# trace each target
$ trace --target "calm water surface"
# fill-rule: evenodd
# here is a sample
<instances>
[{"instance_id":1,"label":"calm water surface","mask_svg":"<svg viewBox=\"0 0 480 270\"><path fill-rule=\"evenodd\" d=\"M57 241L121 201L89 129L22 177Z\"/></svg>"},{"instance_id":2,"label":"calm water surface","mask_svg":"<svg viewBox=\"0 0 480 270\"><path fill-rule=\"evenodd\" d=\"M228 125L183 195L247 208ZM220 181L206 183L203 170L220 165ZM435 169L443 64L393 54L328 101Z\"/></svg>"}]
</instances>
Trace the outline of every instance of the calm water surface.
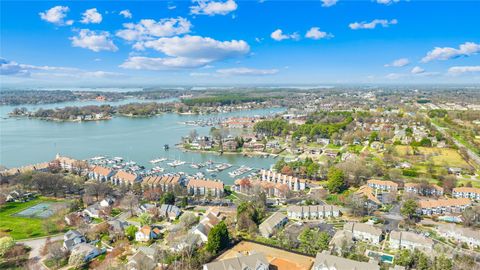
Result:
<instances>
[{"instance_id":1,"label":"calm water surface","mask_svg":"<svg viewBox=\"0 0 480 270\"><path fill-rule=\"evenodd\" d=\"M149 118L137 118L115 117L111 120L91 122L56 122L33 119L26 119L8 118L7 114L12 111L15 106L0 106L0 164L7 167L14 167L52 160L57 153L79 159L85 159L101 155L120 156L127 160L132 160L147 167L151 167L149 160L160 157L165 157L171 159L179 159L189 162L205 162L209 160L216 162L225 162L235 165L231 169L218 173L218 177L228 184L233 183L233 178L228 176L228 172L243 165L255 168L269 168L276 160L271 158L245 157L239 155L219 155L215 154L183 152L173 146L180 141L181 137L187 135L192 129L196 129L199 134L207 135L211 127L192 127L179 123L184 121L218 117L247 116L271 114L284 111L280 108L274 108L209 115L189 115L167 114ZM52 108L70 106L82 106L94 104L107 104L116 105L134 102L146 102L141 100L129 99L117 102L99 103L94 101L88 102L73 102L54 104L24 106L31 110L35 110L39 108ZM157 165L165 168L166 172L181 171L192 173L200 171L208 175L204 170L191 169L187 164L174 169L163 163ZM162 148L164 144L170 144L170 150L166 151ZM174 101L172 99L164 99L156 102Z\"/></svg>"}]
</instances>

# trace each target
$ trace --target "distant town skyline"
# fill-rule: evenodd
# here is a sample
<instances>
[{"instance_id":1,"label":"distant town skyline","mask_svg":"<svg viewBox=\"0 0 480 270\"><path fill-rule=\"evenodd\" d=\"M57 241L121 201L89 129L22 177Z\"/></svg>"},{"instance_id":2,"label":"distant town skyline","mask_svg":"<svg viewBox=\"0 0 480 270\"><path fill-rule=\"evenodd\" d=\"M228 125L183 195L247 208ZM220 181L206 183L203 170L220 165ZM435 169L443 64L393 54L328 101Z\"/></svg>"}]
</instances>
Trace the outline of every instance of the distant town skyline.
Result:
<instances>
[{"instance_id":1,"label":"distant town skyline","mask_svg":"<svg viewBox=\"0 0 480 270\"><path fill-rule=\"evenodd\" d=\"M298 2L294 1L275 1L195 0L191 1L147 1L141 2L81 1L2 1L1 26L0 78L2 87L127 86L178 85L270 85L401 84L480 84L480 18L477 13L480 8L480 1L413 1L391 0L354 1L330 0Z\"/></svg>"}]
</instances>

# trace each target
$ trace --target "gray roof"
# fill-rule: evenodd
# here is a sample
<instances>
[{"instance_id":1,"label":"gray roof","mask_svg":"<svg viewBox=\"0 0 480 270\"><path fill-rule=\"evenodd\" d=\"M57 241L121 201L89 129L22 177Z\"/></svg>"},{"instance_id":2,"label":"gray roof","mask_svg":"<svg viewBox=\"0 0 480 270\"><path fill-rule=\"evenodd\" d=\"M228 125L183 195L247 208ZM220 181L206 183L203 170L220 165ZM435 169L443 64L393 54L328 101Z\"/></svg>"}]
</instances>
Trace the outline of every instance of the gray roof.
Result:
<instances>
[{"instance_id":1,"label":"gray roof","mask_svg":"<svg viewBox=\"0 0 480 270\"><path fill-rule=\"evenodd\" d=\"M265 233L270 234L274 231L272 230L285 219L288 217L279 212L276 212L273 214L260 224L259 229L262 234Z\"/></svg>"},{"instance_id":2,"label":"gray roof","mask_svg":"<svg viewBox=\"0 0 480 270\"><path fill-rule=\"evenodd\" d=\"M373 226L373 225L368 224L364 223L359 223L349 222L344 225L344 230L347 230L352 232L357 231L367 233L378 236L381 236L382 234L382 230Z\"/></svg>"},{"instance_id":3,"label":"gray roof","mask_svg":"<svg viewBox=\"0 0 480 270\"><path fill-rule=\"evenodd\" d=\"M358 270L363 269L374 270L378 270L380 269L379 265L371 262L361 262L348 259L341 257L331 255L324 252L325 253L318 253L315 260L313 269L322 269L326 268L330 269L349 270Z\"/></svg>"},{"instance_id":4,"label":"gray roof","mask_svg":"<svg viewBox=\"0 0 480 270\"><path fill-rule=\"evenodd\" d=\"M174 205L164 204L162 204L160 208L160 214L166 216L171 214L172 212L177 218L181 213L181 209Z\"/></svg>"},{"instance_id":5,"label":"gray roof","mask_svg":"<svg viewBox=\"0 0 480 270\"><path fill-rule=\"evenodd\" d=\"M73 239L79 237L83 237L83 235L79 232L76 230L71 230L67 231L64 235L64 240L68 240Z\"/></svg>"},{"instance_id":6,"label":"gray roof","mask_svg":"<svg viewBox=\"0 0 480 270\"><path fill-rule=\"evenodd\" d=\"M390 239L400 241L407 241L409 242L421 244L427 246L433 246L433 240L429 239L422 235L416 233L404 231L392 231L390 234Z\"/></svg>"},{"instance_id":7,"label":"gray roof","mask_svg":"<svg viewBox=\"0 0 480 270\"><path fill-rule=\"evenodd\" d=\"M232 258L220 261L209 263L204 265L204 270L265 270L269 270L269 264L267 260L263 254L258 253L256 254L250 255Z\"/></svg>"}]
</instances>

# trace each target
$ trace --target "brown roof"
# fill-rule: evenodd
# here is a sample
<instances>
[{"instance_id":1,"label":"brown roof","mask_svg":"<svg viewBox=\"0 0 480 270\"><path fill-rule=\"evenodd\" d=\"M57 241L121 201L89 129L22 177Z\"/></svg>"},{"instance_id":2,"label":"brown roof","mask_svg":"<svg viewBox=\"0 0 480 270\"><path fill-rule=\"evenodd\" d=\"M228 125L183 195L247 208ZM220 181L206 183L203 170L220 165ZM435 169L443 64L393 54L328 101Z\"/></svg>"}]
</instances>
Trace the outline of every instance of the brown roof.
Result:
<instances>
[{"instance_id":1,"label":"brown roof","mask_svg":"<svg viewBox=\"0 0 480 270\"><path fill-rule=\"evenodd\" d=\"M472 193L476 193L480 194L480 188L468 187L457 187L459 188L455 188L454 187L453 192L459 192Z\"/></svg>"},{"instance_id":2,"label":"brown roof","mask_svg":"<svg viewBox=\"0 0 480 270\"><path fill-rule=\"evenodd\" d=\"M373 194L373 189L370 187L366 185L364 185L359 188L359 190L354 194L365 196L370 200L376 203L377 204L381 205L382 204L378 198Z\"/></svg>"},{"instance_id":3,"label":"brown roof","mask_svg":"<svg viewBox=\"0 0 480 270\"><path fill-rule=\"evenodd\" d=\"M420 200L419 203L419 207L422 208L430 208L441 207L458 206L471 205L471 203L470 199L466 198L453 198L451 199L428 200Z\"/></svg>"},{"instance_id":4,"label":"brown roof","mask_svg":"<svg viewBox=\"0 0 480 270\"><path fill-rule=\"evenodd\" d=\"M104 176L108 176L112 171L111 169L101 166L94 166L92 170L92 172L93 172L100 175Z\"/></svg>"},{"instance_id":5,"label":"brown roof","mask_svg":"<svg viewBox=\"0 0 480 270\"><path fill-rule=\"evenodd\" d=\"M118 171L115 175L114 177L117 178L121 179L126 181L133 182L137 179L137 176L135 174L129 173L125 171Z\"/></svg>"},{"instance_id":6,"label":"brown roof","mask_svg":"<svg viewBox=\"0 0 480 270\"><path fill-rule=\"evenodd\" d=\"M224 183L220 181L207 180L195 179L190 179L187 186L190 187L203 187L213 189L223 189L224 187Z\"/></svg>"},{"instance_id":7,"label":"brown roof","mask_svg":"<svg viewBox=\"0 0 480 270\"><path fill-rule=\"evenodd\" d=\"M151 229L151 227L147 225L143 226L140 230L144 235L150 235Z\"/></svg>"}]
</instances>

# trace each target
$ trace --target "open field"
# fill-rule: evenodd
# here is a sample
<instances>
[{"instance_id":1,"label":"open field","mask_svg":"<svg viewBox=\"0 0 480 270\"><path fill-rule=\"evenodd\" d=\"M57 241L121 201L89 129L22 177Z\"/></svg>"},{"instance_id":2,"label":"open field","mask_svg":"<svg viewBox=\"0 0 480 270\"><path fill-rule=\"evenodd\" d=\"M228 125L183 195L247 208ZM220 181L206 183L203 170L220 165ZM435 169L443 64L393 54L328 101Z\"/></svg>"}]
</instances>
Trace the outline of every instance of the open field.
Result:
<instances>
[{"instance_id":1,"label":"open field","mask_svg":"<svg viewBox=\"0 0 480 270\"><path fill-rule=\"evenodd\" d=\"M457 150L449 148L424 147L418 147L419 154L428 155L432 155L432 160L435 166L449 167L470 168L469 164L468 164L458 152ZM408 160L412 160L413 148L410 146L397 145L395 148L397 153L399 157L404 158Z\"/></svg>"},{"instance_id":2,"label":"open field","mask_svg":"<svg viewBox=\"0 0 480 270\"><path fill-rule=\"evenodd\" d=\"M5 204L0 210L0 231L7 234L11 236L16 240L28 238L39 237L48 235L42 225L44 220L48 220L49 219L33 218L17 216L14 215L18 213L41 203L50 202L57 202L56 200L44 198L38 198L31 201L22 203L23 202L10 202Z\"/></svg>"},{"instance_id":3,"label":"open field","mask_svg":"<svg viewBox=\"0 0 480 270\"><path fill-rule=\"evenodd\" d=\"M231 258L235 258L240 254L250 254L253 252L258 252L266 254L266 259L278 270L306 270L310 269L313 264L314 258L289 252L284 250L246 241L242 241L229 250L218 257L215 261L219 261Z\"/></svg>"}]
</instances>

